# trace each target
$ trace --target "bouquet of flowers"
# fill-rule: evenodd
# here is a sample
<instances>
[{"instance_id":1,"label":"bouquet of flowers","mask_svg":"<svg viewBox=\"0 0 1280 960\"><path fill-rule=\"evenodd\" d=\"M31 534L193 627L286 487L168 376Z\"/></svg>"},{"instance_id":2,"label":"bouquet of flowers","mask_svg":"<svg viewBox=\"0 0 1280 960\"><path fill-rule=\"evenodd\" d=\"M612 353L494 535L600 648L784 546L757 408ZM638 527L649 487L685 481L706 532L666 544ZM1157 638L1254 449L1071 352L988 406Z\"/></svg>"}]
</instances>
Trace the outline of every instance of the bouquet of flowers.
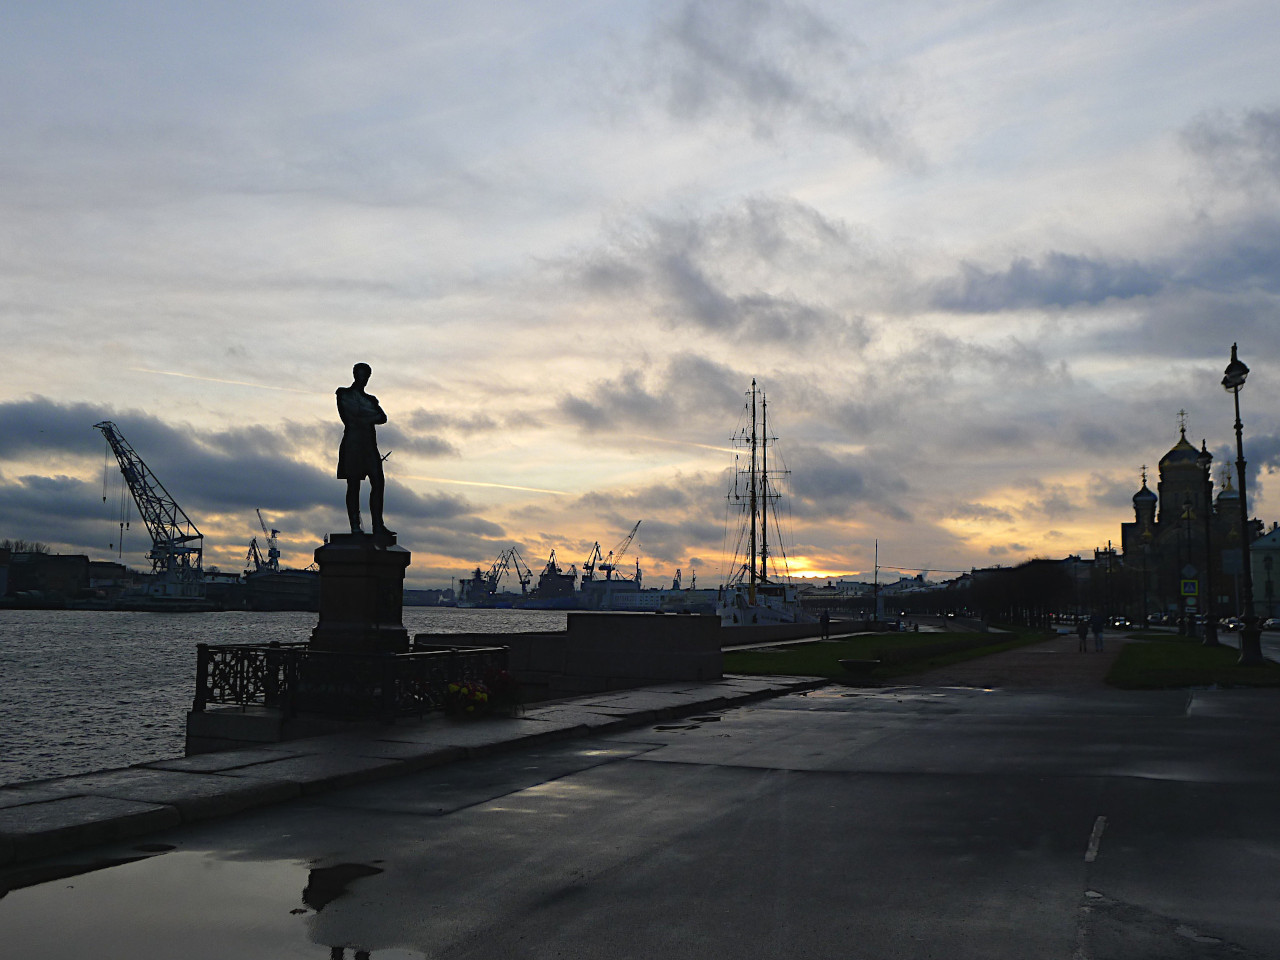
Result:
<instances>
[{"instance_id":1,"label":"bouquet of flowers","mask_svg":"<svg viewBox=\"0 0 1280 960\"><path fill-rule=\"evenodd\" d=\"M447 708L450 713L466 715L479 715L487 712L489 705L489 692L484 683L472 680L459 680L448 683L446 698Z\"/></svg>"}]
</instances>

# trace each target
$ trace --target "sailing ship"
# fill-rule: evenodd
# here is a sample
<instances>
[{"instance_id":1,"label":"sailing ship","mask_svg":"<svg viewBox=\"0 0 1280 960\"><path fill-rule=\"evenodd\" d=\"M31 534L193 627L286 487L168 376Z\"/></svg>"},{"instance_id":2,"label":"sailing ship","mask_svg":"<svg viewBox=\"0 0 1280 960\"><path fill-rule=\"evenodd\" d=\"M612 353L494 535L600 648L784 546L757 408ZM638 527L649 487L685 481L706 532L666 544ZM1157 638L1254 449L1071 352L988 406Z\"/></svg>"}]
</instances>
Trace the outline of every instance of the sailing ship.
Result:
<instances>
[{"instance_id":1,"label":"sailing ship","mask_svg":"<svg viewBox=\"0 0 1280 960\"><path fill-rule=\"evenodd\" d=\"M742 626L801 622L807 619L801 609L796 587L786 572L786 556L782 550L783 572L780 576L770 548L770 532L779 540L776 506L780 496L774 479L785 474L785 470L771 470L769 463L770 448L775 439L768 434L766 397L753 378L747 406L749 413L748 421L733 439L735 446L746 450L747 464L742 467L741 456L736 454L730 503L737 506L740 515L731 572L719 593L717 611L724 626Z\"/></svg>"}]
</instances>

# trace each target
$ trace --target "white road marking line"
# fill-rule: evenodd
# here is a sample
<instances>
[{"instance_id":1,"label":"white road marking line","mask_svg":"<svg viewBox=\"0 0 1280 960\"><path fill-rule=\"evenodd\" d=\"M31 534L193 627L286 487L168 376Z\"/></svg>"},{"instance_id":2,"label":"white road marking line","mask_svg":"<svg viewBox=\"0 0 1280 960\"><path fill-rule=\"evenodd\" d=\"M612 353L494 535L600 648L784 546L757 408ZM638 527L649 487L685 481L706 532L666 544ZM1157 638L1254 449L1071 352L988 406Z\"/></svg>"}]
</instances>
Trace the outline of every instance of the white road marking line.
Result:
<instances>
[{"instance_id":1,"label":"white road marking line","mask_svg":"<svg viewBox=\"0 0 1280 960\"><path fill-rule=\"evenodd\" d=\"M1107 820L1105 816L1099 815L1096 820L1091 833L1084 858L1085 863L1091 863L1095 861L1098 853L1101 838L1106 826Z\"/></svg>"}]
</instances>

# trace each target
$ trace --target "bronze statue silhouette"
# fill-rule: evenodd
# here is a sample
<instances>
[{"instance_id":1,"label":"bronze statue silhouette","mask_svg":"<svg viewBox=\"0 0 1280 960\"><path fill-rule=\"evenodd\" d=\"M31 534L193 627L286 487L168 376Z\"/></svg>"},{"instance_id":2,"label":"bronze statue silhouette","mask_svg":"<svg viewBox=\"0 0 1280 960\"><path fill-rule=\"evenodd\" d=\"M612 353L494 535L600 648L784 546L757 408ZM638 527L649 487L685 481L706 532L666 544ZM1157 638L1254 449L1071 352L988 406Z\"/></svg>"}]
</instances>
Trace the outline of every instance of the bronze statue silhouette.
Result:
<instances>
[{"instance_id":1,"label":"bronze statue silhouette","mask_svg":"<svg viewBox=\"0 0 1280 960\"><path fill-rule=\"evenodd\" d=\"M375 427L388 421L376 397L364 390L371 376L371 367L365 363L356 363L353 368L352 386L336 388L336 398L339 415L344 425L344 432L339 451L337 477L347 481L346 505L352 533L363 533L360 509L360 481L368 477L370 485L369 504L373 533L394 537L394 532L387 529L383 521L383 509L385 482L381 456L378 450Z\"/></svg>"}]
</instances>

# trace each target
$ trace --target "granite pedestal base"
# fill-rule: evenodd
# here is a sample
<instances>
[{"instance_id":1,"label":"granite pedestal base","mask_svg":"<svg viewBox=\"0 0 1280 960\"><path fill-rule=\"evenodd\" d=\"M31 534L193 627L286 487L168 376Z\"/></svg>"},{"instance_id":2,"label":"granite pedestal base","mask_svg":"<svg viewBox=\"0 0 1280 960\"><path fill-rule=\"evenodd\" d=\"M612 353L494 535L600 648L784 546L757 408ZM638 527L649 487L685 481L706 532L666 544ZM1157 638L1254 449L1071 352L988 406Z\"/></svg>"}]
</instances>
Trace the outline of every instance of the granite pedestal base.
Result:
<instances>
[{"instance_id":1,"label":"granite pedestal base","mask_svg":"<svg viewBox=\"0 0 1280 960\"><path fill-rule=\"evenodd\" d=\"M403 579L411 557L410 552L396 545L394 536L366 534L331 534L328 543L317 549L314 556L320 570L320 605L318 622L311 635L310 645L313 650L351 653L404 653L410 649L410 639L402 623Z\"/></svg>"}]
</instances>

